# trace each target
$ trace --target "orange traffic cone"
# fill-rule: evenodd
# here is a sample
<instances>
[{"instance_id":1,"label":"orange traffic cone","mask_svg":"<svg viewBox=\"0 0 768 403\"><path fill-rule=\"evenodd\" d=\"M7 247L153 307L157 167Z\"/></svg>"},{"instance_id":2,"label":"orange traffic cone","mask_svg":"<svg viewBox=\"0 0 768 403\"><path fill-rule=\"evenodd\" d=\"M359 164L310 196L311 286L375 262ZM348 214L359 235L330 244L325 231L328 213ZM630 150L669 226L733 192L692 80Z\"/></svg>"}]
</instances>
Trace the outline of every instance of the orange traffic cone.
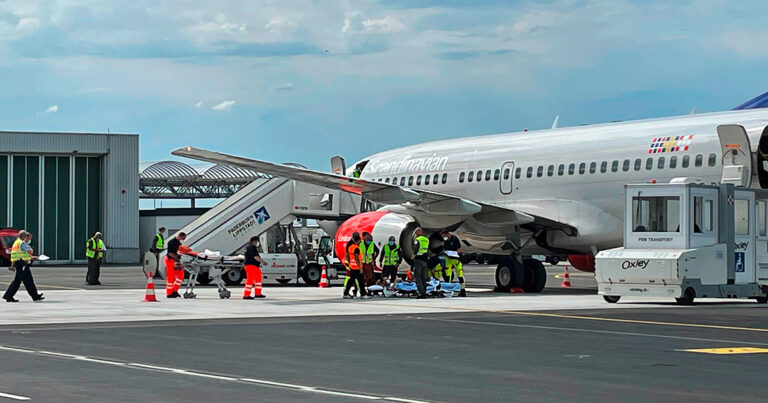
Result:
<instances>
[{"instance_id":1,"label":"orange traffic cone","mask_svg":"<svg viewBox=\"0 0 768 403\"><path fill-rule=\"evenodd\" d=\"M563 276L563 280L561 284L561 287L568 288L572 287L569 274L568 267L566 264L565 268L565 272Z\"/></svg>"},{"instance_id":2,"label":"orange traffic cone","mask_svg":"<svg viewBox=\"0 0 768 403\"><path fill-rule=\"evenodd\" d=\"M328 288L329 286L328 277L327 279L326 265L322 266L321 278L320 279L319 288Z\"/></svg>"},{"instance_id":3,"label":"orange traffic cone","mask_svg":"<svg viewBox=\"0 0 768 403\"><path fill-rule=\"evenodd\" d=\"M155 295L155 290L152 272L150 271L148 275L148 279L147 281L145 298L144 298L143 302L158 302Z\"/></svg>"}]
</instances>

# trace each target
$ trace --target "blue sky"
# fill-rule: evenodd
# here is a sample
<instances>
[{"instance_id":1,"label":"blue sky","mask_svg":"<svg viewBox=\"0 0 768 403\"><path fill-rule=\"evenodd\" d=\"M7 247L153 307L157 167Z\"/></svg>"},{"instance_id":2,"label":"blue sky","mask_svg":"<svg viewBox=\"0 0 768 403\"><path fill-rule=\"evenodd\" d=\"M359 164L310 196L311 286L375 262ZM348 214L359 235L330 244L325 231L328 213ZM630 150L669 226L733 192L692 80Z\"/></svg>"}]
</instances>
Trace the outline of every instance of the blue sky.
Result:
<instances>
[{"instance_id":1,"label":"blue sky","mask_svg":"<svg viewBox=\"0 0 768 403\"><path fill-rule=\"evenodd\" d=\"M278 162L297 161L316 169L328 170L330 156L342 155L350 162L384 149L436 139L549 127L557 114L561 126L651 117L728 109L768 89L768 4L764 1L455 1L358 0L354 1L142 1L122 2L88 1L0 0L0 130L103 131L141 133L141 161L168 160L172 149L189 144Z\"/></svg>"}]
</instances>

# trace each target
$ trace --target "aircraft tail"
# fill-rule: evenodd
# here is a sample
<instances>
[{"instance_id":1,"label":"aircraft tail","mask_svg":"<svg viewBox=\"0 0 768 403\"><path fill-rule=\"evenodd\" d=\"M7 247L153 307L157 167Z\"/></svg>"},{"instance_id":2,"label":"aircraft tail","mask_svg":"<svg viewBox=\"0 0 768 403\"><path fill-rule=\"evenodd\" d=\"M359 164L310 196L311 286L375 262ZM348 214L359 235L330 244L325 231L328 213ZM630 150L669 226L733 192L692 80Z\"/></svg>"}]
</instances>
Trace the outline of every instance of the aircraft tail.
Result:
<instances>
[{"instance_id":1,"label":"aircraft tail","mask_svg":"<svg viewBox=\"0 0 768 403\"><path fill-rule=\"evenodd\" d=\"M732 110L741 110L756 109L768 107L768 92L766 92L740 105L733 108Z\"/></svg>"}]
</instances>

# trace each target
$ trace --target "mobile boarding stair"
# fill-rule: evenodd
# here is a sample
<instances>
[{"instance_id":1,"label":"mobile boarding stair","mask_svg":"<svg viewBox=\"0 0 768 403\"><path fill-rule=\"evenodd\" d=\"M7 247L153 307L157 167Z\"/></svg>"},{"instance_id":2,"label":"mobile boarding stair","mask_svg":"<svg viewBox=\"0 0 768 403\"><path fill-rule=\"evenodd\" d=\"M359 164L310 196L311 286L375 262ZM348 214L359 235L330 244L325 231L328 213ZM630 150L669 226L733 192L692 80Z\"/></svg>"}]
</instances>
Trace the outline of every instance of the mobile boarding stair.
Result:
<instances>
[{"instance_id":1,"label":"mobile boarding stair","mask_svg":"<svg viewBox=\"0 0 768 403\"><path fill-rule=\"evenodd\" d=\"M634 184L625 186L624 247L599 252L596 257L596 276L599 294L608 302L615 303L623 296L640 296L674 298L681 304L692 304L694 298L752 298L761 303L768 302L768 208L768 191L738 187L730 183L715 185L703 185L699 179L679 178L667 184Z\"/></svg>"},{"instance_id":2,"label":"mobile boarding stair","mask_svg":"<svg viewBox=\"0 0 768 403\"><path fill-rule=\"evenodd\" d=\"M231 258L240 254L252 236L260 236L275 225L287 226L293 232L292 224L296 219L343 220L359 212L360 196L288 179L273 177L264 177L256 180L179 230L187 234L185 244L195 251L216 251L219 257L209 260L187 256L182 262L188 271L195 264L194 274L203 282L216 281L218 277L231 275L237 284L243 276L243 261ZM307 262L306 252L299 246L290 253L261 253L266 264L262 268L264 280L287 280L301 278ZM329 278L333 275L333 268L329 266ZM220 295L226 295L220 287Z\"/></svg>"}]
</instances>

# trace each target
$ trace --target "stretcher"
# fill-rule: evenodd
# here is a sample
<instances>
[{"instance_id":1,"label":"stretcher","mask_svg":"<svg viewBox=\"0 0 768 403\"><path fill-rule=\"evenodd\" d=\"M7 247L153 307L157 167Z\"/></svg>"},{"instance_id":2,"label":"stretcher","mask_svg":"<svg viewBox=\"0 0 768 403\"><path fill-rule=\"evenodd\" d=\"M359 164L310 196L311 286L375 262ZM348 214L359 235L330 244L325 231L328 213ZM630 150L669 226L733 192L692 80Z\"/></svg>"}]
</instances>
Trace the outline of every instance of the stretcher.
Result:
<instances>
[{"instance_id":1,"label":"stretcher","mask_svg":"<svg viewBox=\"0 0 768 403\"><path fill-rule=\"evenodd\" d=\"M185 253L180 254L181 258L181 264L185 271L189 274L183 298L188 299L196 298L197 294L193 293L196 286L199 273L206 270L213 283L217 286L219 297L222 299L229 299L232 293L227 289L222 277L226 273L230 270L242 268L244 258L242 255L234 256L220 256L215 252L206 251L206 253L185 254Z\"/></svg>"},{"instance_id":2,"label":"stretcher","mask_svg":"<svg viewBox=\"0 0 768 403\"><path fill-rule=\"evenodd\" d=\"M462 284L450 282L443 282L432 279L427 284L426 292L428 296L437 297L445 297L450 298L456 293L460 292ZM373 286L371 287L379 287L383 295L388 298L393 297L409 297L418 295L416 283L411 281L396 282L394 289L390 289L389 287ZM369 286L369 291L372 289Z\"/></svg>"}]
</instances>

